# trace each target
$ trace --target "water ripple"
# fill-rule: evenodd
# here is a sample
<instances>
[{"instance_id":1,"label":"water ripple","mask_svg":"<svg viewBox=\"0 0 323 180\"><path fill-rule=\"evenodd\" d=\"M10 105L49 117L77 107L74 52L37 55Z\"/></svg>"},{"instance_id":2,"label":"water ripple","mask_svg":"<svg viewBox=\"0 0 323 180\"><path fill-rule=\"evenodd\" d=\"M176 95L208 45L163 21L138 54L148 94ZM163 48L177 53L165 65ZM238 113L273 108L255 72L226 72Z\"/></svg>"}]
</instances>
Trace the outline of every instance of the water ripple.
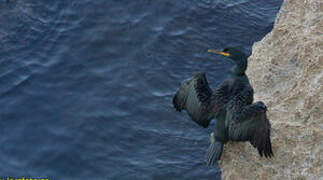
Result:
<instances>
[{"instance_id":1,"label":"water ripple","mask_svg":"<svg viewBox=\"0 0 323 180\"><path fill-rule=\"evenodd\" d=\"M219 178L220 173L219 169L205 167L204 157L212 127L203 130L184 113L177 113L172 106L172 97L182 81L196 71L206 71L211 85L216 86L226 78L232 64L219 57L208 54L207 49L235 45L240 46L250 55L252 43L261 39L271 28L281 1L249 1L245 0L231 1L200 0L156 1L141 0L135 1L99 0L63 1L12 0L8 3L0 2L0 104L2 108L0 112L0 131L4 134L0 139L0 143L5 145L0 151L0 160L7 163L0 167L0 174L7 176L41 176L59 179L78 179L86 177L94 177L98 179L202 179Z\"/></svg>"}]
</instances>

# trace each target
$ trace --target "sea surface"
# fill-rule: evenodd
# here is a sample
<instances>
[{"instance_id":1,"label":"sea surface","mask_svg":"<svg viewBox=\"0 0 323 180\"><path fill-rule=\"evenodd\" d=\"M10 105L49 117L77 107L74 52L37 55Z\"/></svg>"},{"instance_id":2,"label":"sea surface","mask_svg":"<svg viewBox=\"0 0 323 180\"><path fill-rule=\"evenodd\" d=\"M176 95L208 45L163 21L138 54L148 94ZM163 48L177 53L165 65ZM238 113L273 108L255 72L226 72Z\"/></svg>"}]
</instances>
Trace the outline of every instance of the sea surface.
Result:
<instances>
[{"instance_id":1,"label":"sea surface","mask_svg":"<svg viewBox=\"0 0 323 180\"><path fill-rule=\"evenodd\" d=\"M219 167L205 167L204 155L209 144L209 135L212 130L213 124L207 129L201 128L191 120L186 113L176 112L171 103L172 97L182 81L191 76L192 72L205 71L212 87L219 85L229 74L232 63L225 58L207 53L208 48L222 49L227 46L238 46L250 55L253 43L262 39L272 28L282 0L65 0L12 0L8 2L0 0L0 153L0 177L46 177L57 180L123 180L149 180L220 179L221 173Z\"/></svg>"}]
</instances>

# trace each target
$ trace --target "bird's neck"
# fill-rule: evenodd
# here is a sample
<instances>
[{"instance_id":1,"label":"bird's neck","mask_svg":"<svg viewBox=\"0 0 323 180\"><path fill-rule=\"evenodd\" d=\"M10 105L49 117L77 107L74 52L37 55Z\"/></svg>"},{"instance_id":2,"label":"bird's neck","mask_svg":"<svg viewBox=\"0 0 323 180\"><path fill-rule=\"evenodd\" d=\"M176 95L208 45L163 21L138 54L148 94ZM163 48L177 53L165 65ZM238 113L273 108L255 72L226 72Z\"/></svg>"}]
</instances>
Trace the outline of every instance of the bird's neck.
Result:
<instances>
[{"instance_id":1,"label":"bird's neck","mask_svg":"<svg viewBox=\"0 0 323 180\"><path fill-rule=\"evenodd\" d=\"M235 66L234 66L232 70L232 74L235 76L244 76L245 74L245 72L247 68L247 60L240 60L242 61L238 61Z\"/></svg>"}]
</instances>

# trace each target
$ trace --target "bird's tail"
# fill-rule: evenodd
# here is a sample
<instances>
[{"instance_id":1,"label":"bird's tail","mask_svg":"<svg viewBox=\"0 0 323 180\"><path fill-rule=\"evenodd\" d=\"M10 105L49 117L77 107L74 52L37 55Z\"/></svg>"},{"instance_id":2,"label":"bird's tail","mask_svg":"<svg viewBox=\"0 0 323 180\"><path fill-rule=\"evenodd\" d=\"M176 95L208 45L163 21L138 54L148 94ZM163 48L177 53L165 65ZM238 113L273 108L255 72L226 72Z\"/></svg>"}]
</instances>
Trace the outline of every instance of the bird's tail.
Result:
<instances>
[{"instance_id":1,"label":"bird's tail","mask_svg":"<svg viewBox=\"0 0 323 180\"><path fill-rule=\"evenodd\" d=\"M223 145L224 147L223 143L216 141L212 141L207 151L206 156L206 162L208 166L211 166L216 165L217 161L220 160L221 155L223 150Z\"/></svg>"}]
</instances>

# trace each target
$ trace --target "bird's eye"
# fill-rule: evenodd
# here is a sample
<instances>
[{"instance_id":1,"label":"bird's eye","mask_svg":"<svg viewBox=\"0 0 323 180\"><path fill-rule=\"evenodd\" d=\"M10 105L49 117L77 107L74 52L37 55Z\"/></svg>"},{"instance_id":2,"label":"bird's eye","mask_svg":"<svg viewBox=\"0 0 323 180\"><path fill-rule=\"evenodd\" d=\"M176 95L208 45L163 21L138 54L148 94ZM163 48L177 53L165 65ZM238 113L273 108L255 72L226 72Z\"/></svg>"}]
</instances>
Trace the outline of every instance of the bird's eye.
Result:
<instances>
[{"instance_id":1,"label":"bird's eye","mask_svg":"<svg viewBox=\"0 0 323 180\"><path fill-rule=\"evenodd\" d=\"M226 52L230 50L228 48L224 48L223 51L224 52Z\"/></svg>"}]
</instances>

